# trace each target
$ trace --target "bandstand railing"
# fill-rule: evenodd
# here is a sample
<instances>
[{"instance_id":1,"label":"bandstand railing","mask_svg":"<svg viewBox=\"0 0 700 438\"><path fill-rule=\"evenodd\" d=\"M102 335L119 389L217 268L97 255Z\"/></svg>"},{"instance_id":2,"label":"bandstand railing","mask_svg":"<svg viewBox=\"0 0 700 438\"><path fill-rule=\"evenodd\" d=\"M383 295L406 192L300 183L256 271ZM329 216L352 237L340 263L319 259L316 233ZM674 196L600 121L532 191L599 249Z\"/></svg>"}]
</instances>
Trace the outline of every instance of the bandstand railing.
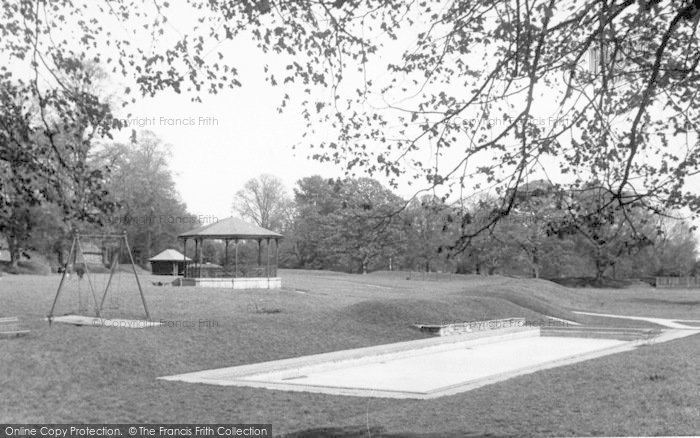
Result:
<instances>
[{"instance_id":1,"label":"bandstand railing","mask_svg":"<svg viewBox=\"0 0 700 438\"><path fill-rule=\"evenodd\" d=\"M237 268L233 266L224 267L217 265L212 266L205 264L201 265L191 262L185 264L184 275L187 278L234 278L277 277L277 266L259 266L256 264L239 264Z\"/></svg>"}]
</instances>

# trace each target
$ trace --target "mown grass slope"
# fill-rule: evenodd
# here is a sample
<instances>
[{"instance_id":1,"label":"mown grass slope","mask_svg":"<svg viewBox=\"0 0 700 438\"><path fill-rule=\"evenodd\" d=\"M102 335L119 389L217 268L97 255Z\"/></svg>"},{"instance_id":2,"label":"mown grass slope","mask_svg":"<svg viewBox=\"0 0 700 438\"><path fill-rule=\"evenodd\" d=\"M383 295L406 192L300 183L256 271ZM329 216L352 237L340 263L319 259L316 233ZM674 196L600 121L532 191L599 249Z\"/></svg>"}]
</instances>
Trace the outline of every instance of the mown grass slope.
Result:
<instances>
[{"instance_id":1,"label":"mown grass slope","mask_svg":"<svg viewBox=\"0 0 700 438\"><path fill-rule=\"evenodd\" d=\"M440 322L518 316L536 319L546 315L587 322L570 311L574 309L655 316L698 316L696 291L614 290L571 290L546 281L492 277L407 278L406 273L378 273L362 276L313 271L282 271L285 288L279 291L241 291L155 286L150 281L163 281L163 277L144 277L142 281L154 319L164 321L164 328L133 330L48 325L42 318L48 313L59 276L5 276L0 279L0 316L19 316L32 331L28 338L0 341L0 422L271 422L276 433L296 433L300 436L366 436L368 426L373 436L482 435L694 434L700 421L700 364L700 340L698 336L517 378L463 394L426 401L371 399L177 383L156 380L160 376L419 338L425 336L411 327L412 322ZM110 309L111 316L127 313L139 316L138 301L123 299L121 309ZM134 287L123 278L122 292L137 296ZM609 326L619 320L592 321Z\"/></svg>"}]
</instances>

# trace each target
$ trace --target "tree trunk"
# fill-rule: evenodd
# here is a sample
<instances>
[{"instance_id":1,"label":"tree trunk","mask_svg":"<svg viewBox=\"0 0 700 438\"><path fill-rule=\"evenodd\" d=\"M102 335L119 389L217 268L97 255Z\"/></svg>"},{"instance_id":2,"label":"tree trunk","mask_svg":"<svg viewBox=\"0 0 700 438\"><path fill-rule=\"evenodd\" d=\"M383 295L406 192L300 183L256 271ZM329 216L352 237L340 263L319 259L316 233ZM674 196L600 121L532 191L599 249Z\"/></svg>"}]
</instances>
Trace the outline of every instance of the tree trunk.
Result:
<instances>
[{"instance_id":1,"label":"tree trunk","mask_svg":"<svg viewBox=\"0 0 700 438\"><path fill-rule=\"evenodd\" d=\"M539 261L537 255L533 255L531 260L532 264L533 274L534 278L539 279L540 277L540 272Z\"/></svg>"},{"instance_id":2,"label":"tree trunk","mask_svg":"<svg viewBox=\"0 0 700 438\"><path fill-rule=\"evenodd\" d=\"M151 248L153 243L152 232L148 229L146 234L147 238L147 239L145 247L145 257L142 258L144 259L138 262L142 265L145 260L149 260L151 257Z\"/></svg>"},{"instance_id":3,"label":"tree trunk","mask_svg":"<svg viewBox=\"0 0 700 438\"><path fill-rule=\"evenodd\" d=\"M21 253L21 248L20 250L18 239L15 237L9 237L8 240L8 244L10 256L10 272L16 272L18 268L18 264L20 259Z\"/></svg>"},{"instance_id":4,"label":"tree trunk","mask_svg":"<svg viewBox=\"0 0 700 438\"><path fill-rule=\"evenodd\" d=\"M605 272L607 268L606 264L604 263L599 259L595 261L596 267L596 276L595 278L596 282L602 282L603 277Z\"/></svg>"},{"instance_id":5,"label":"tree trunk","mask_svg":"<svg viewBox=\"0 0 700 438\"><path fill-rule=\"evenodd\" d=\"M62 245L61 247L60 245L59 247L55 249L55 252L58 266L60 267L64 267L65 265L65 256Z\"/></svg>"}]
</instances>

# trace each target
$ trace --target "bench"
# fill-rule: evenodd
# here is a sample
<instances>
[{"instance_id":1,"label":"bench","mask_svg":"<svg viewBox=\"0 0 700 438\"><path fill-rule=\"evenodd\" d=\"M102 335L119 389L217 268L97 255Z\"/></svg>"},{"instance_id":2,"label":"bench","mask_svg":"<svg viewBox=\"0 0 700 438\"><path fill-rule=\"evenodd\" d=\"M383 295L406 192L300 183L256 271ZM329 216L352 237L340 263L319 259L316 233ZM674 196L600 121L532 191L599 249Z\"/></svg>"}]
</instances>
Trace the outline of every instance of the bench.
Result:
<instances>
[{"instance_id":1,"label":"bench","mask_svg":"<svg viewBox=\"0 0 700 438\"><path fill-rule=\"evenodd\" d=\"M28 335L30 331L25 329L20 326L19 319L16 317L4 317L0 319L0 339L14 338Z\"/></svg>"}]
</instances>

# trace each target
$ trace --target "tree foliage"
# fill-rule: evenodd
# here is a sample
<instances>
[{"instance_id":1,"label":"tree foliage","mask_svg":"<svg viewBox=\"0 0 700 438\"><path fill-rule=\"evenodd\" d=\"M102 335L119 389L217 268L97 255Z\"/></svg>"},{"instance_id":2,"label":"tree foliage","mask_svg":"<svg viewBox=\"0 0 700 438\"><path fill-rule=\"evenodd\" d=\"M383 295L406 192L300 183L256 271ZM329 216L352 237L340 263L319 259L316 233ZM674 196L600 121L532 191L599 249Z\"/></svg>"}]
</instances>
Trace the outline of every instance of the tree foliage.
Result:
<instances>
[{"instance_id":1,"label":"tree foliage","mask_svg":"<svg viewBox=\"0 0 700 438\"><path fill-rule=\"evenodd\" d=\"M108 182L109 195L119 207L113 212L101 219L107 229L116 233L127 232L133 249L144 261L163 249L180 246L177 237L180 233L203 224L199 222L199 217L189 214L176 189L168 162L170 154L169 145L163 143L152 131L142 131L130 143L124 144L117 143L106 145L100 156L112 170Z\"/></svg>"},{"instance_id":2,"label":"tree foliage","mask_svg":"<svg viewBox=\"0 0 700 438\"><path fill-rule=\"evenodd\" d=\"M566 234L573 236L576 243L581 249L587 253L595 265L596 279L601 280L609 268L613 268L623 257L635 254L645 247L653 244L652 235L654 231L649 227L650 222L641 204L631 205L629 209L623 210L618 209L611 205L609 192L592 182L584 190L571 192L565 210L567 214L554 226L555 230L560 236Z\"/></svg>"},{"instance_id":3,"label":"tree foliage","mask_svg":"<svg viewBox=\"0 0 700 438\"><path fill-rule=\"evenodd\" d=\"M438 271L449 271L453 270L449 263L446 248L454 241L458 227L457 219L458 213L455 209L445 204L441 199L434 195L425 195L420 198L411 200L401 215L404 226L402 238L402 249L404 253L402 257L398 257L396 265L406 268L428 272Z\"/></svg>"},{"instance_id":4,"label":"tree foliage","mask_svg":"<svg viewBox=\"0 0 700 438\"><path fill-rule=\"evenodd\" d=\"M20 255L25 249L34 223L29 210L33 208L57 206L55 213L66 223L84 222L91 223L99 221L100 212L110 211L114 206L107 198L104 183L108 170L92 159L91 148L93 139L102 137L106 132L100 120L108 112L108 106L96 97L85 93L90 75L94 70L84 65L75 65L65 81L64 88L39 91L35 82L28 84L21 80L13 80L9 74L0 75L0 231L9 243L13 269L17 265Z\"/></svg>"},{"instance_id":5,"label":"tree foliage","mask_svg":"<svg viewBox=\"0 0 700 438\"><path fill-rule=\"evenodd\" d=\"M388 268L388 258L397 256L402 238L400 224L394 213L401 209L403 201L377 181L367 178L336 180L325 180L317 175L299 180L295 195L297 215L295 221L292 250L299 265L305 267L336 269L365 273L379 265Z\"/></svg>"}]
</instances>

